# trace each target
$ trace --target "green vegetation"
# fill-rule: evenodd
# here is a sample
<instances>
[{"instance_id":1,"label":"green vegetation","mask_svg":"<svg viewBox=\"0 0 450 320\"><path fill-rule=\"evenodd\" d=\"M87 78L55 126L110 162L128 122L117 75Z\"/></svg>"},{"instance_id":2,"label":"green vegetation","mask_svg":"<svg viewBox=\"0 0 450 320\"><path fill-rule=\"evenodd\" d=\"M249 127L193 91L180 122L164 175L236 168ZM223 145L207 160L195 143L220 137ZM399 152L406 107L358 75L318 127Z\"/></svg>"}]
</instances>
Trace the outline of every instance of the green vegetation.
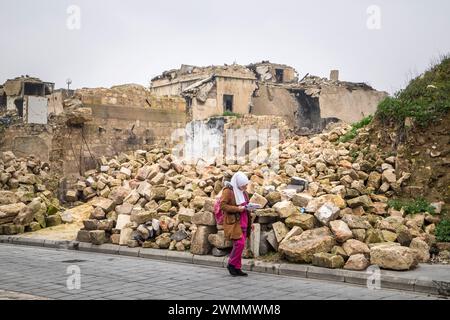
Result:
<instances>
[{"instance_id":1,"label":"green vegetation","mask_svg":"<svg viewBox=\"0 0 450 320\"><path fill-rule=\"evenodd\" d=\"M405 89L398 92L392 97L388 97L379 104L376 116L384 122L389 122L404 123L405 118L412 118L417 125L423 127L429 124L450 110L450 55L443 57L440 63L432 67L422 75L410 81L409 85Z\"/></svg>"},{"instance_id":2,"label":"green vegetation","mask_svg":"<svg viewBox=\"0 0 450 320\"><path fill-rule=\"evenodd\" d=\"M241 118L242 116L241 114L228 111L225 111L223 114L223 116L230 117L234 117Z\"/></svg>"},{"instance_id":3,"label":"green vegetation","mask_svg":"<svg viewBox=\"0 0 450 320\"><path fill-rule=\"evenodd\" d=\"M340 137L340 142L344 142L344 143L349 141L356 137L357 133L357 130L362 128L366 126L372 122L374 116L370 115L369 116L356 123L353 124L351 130L344 135Z\"/></svg>"},{"instance_id":4,"label":"green vegetation","mask_svg":"<svg viewBox=\"0 0 450 320\"><path fill-rule=\"evenodd\" d=\"M351 158L352 157L353 161L354 163L359 155L359 152L356 150L352 150L350 153Z\"/></svg>"},{"instance_id":5,"label":"green vegetation","mask_svg":"<svg viewBox=\"0 0 450 320\"><path fill-rule=\"evenodd\" d=\"M428 201L420 197L414 200L400 200L396 199L388 201L388 205L396 210L400 210L403 208L406 214L414 214L423 212L427 212L431 214L435 214L435 210Z\"/></svg>"},{"instance_id":6,"label":"green vegetation","mask_svg":"<svg viewBox=\"0 0 450 320\"><path fill-rule=\"evenodd\" d=\"M450 242L450 220L446 219L447 220L442 220L436 227L435 233L437 241L442 242Z\"/></svg>"}]
</instances>

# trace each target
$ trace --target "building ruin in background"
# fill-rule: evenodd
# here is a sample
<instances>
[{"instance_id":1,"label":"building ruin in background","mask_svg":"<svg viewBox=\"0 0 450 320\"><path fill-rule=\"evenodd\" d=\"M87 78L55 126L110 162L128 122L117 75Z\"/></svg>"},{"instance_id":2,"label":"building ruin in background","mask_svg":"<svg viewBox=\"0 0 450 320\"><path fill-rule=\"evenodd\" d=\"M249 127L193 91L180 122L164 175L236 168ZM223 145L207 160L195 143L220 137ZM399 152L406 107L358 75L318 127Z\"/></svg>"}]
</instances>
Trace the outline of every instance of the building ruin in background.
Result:
<instances>
[{"instance_id":1,"label":"building ruin in background","mask_svg":"<svg viewBox=\"0 0 450 320\"><path fill-rule=\"evenodd\" d=\"M0 115L0 151L12 150L17 156L35 155L43 161L48 161L54 170L65 176L68 180L75 179L86 171L97 167L97 159L103 156L112 156L123 152L149 148L155 145L165 146L170 144L172 132L178 128L186 126L186 116L185 101L180 97L157 97L151 94L148 89L142 86L132 84L113 87L109 89L103 88L85 88L69 92L63 89L55 91L46 98L47 106L45 112L48 122L40 124L25 122L20 115L10 116L11 111L5 112L5 116Z\"/></svg>"},{"instance_id":2,"label":"building ruin in background","mask_svg":"<svg viewBox=\"0 0 450 320\"><path fill-rule=\"evenodd\" d=\"M54 83L40 81L40 79L27 76L22 76L14 79L8 79L0 89L0 108L6 109L8 111L16 111L19 117L21 117L24 123L43 124L47 124L48 110L48 97L53 93L54 87Z\"/></svg>"},{"instance_id":3,"label":"building ruin in background","mask_svg":"<svg viewBox=\"0 0 450 320\"><path fill-rule=\"evenodd\" d=\"M290 133L305 134L321 131L328 123L341 120L351 123L375 112L378 102L385 97L386 93L377 91L365 84L339 81L338 71L332 71L331 80L310 76L300 79L296 70L286 65L262 62L245 66L240 65L201 67L183 65L180 69L168 71L153 79L150 88L134 84L121 85L110 88L85 88L72 91L63 89L55 90L53 83L44 82L36 78L22 77L7 81L0 89L0 119L0 150L11 150L19 156L34 154L42 160L50 163L68 178L74 178L97 166L96 159L102 156L113 156L122 152L162 146L170 147L183 145L182 155L208 159L204 146L216 145L210 153L215 154L216 150L224 150L223 138L229 129L246 127L258 130L279 128L282 137ZM263 146L265 141L254 140L236 149L236 155L245 156L256 146ZM240 114L245 117L224 117L224 115Z\"/></svg>"},{"instance_id":4,"label":"building ruin in background","mask_svg":"<svg viewBox=\"0 0 450 320\"><path fill-rule=\"evenodd\" d=\"M375 112L379 102L386 97L388 93L376 91L366 84L339 81L339 70L332 70L329 79L306 75L299 81L298 72L290 66L265 61L246 66L232 65L201 67L183 65L180 69L167 71L151 80L151 91L158 96L181 96L185 98L188 112L191 120L204 120L214 116L218 116L229 113L260 115L270 115L284 117L289 125L299 134L308 134L321 131L328 123L342 120L351 123L358 121Z\"/></svg>"}]
</instances>

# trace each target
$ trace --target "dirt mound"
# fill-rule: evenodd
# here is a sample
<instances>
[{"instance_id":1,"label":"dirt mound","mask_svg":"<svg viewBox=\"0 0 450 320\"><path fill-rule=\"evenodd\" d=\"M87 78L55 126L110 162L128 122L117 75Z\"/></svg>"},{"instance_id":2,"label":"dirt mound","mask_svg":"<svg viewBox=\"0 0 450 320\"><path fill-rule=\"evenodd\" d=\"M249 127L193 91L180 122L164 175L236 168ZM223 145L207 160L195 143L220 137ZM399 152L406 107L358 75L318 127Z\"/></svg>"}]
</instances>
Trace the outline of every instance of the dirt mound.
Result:
<instances>
[{"instance_id":1,"label":"dirt mound","mask_svg":"<svg viewBox=\"0 0 450 320\"><path fill-rule=\"evenodd\" d=\"M399 163L397 169L401 171L411 172L412 175L409 181L409 186L405 188L400 196L411 197L422 196L428 200L433 201L442 201L446 202L447 209L450 209L450 135L449 131L450 125L450 114L447 114L428 128L413 127L409 128L402 132L405 141L397 146L398 134L398 130L395 126L387 127L383 125L378 121L375 121L369 130L368 142L373 143L377 143L380 150L388 154L397 155Z\"/></svg>"},{"instance_id":2,"label":"dirt mound","mask_svg":"<svg viewBox=\"0 0 450 320\"><path fill-rule=\"evenodd\" d=\"M408 86L402 91L380 103L378 110L371 124L361 131L355 141L357 146L367 146L367 152L383 154L382 156L396 156L396 172L408 172L412 173L407 186L396 193L399 198L413 198L422 197L430 201L445 201L444 212L450 213L450 57L444 57L441 62L433 67L422 75L412 80ZM369 145L375 145L378 147L370 151Z\"/></svg>"}]
</instances>

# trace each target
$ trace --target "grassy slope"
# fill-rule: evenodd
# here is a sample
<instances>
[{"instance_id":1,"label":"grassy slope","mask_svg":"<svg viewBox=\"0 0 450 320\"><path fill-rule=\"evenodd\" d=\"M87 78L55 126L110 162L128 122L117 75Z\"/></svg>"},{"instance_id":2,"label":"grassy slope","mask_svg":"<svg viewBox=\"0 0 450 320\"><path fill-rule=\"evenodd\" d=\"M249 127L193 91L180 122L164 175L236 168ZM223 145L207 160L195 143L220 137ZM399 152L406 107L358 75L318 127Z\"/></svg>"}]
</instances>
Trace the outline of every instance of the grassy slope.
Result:
<instances>
[{"instance_id":1,"label":"grassy slope","mask_svg":"<svg viewBox=\"0 0 450 320\"><path fill-rule=\"evenodd\" d=\"M413 199L421 196L430 201L442 201L446 203L444 207L448 215L450 208L450 56L447 56L425 73L417 78L412 80L406 88L381 102L372 122L368 127L368 135L357 136L355 141L361 150L365 148L365 158L379 159L391 155L398 155L397 173L406 172L413 173L407 184L410 187L404 188L398 198ZM370 145L377 145L377 152L372 154L368 150ZM437 156L431 156L431 150L434 154L441 153Z\"/></svg>"}]
</instances>

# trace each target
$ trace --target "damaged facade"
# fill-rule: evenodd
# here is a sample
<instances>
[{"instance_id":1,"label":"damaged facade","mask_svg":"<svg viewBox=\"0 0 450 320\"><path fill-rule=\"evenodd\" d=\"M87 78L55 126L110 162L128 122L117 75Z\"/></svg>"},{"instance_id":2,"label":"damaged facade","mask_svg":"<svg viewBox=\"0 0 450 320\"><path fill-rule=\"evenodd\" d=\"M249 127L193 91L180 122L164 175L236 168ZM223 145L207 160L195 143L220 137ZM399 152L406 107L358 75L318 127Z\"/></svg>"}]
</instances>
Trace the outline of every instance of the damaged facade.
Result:
<instances>
[{"instance_id":1,"label":"damaged facade","mask_svg":"<svg viewBox=\"0 0 450 320\"><path fill-rule=\"evenodd\" d=\"M37 124L47 124L48 108L48 97L53 93L54 87L54 83L40 81L40 79L27 76L22 76L14 79L8 79L0 89L0 109L6 109L6 111L14 111L22 119L24 123Z\"/></svg>"},{"instance_id":2,"label":"damaged facade","mask_svg":"<svg viewBox=\"0 0 450 320\"><path fill-rule=\"evenodd\" d=\"M153 79L151 89L153 93L159 96L168 95L174 95L183 96L186 100L187 107L193 120L202 120L214 116L222 115L226 111L235 113L246 114L250 113L251 96L256 88L254 72L244 67L236 65L230 66L215 66L202 68L183 65L180 69L166 72L161 76Z\"/></svg>"},{"instance_id":3,"label":"damaged facade","mask_svg":"<svg viewBox=\"0 0 450 320\"><path fill-rule=\"evenodd\" d=\"M184 128L186 121L185 100L179 97L154 97L147 88L137 85L123 85L108 89L104 88L85 88L70 92L66 90L57 90L48 99L48 112L46 108L46 123L38 126L31 123L19 121L8 122L2 127L2 119L0 115L0 130L4 130L0 136L0 151L12 151L18 156L36 155L40 160L49 162L54 170L58 173L65 176L69 181L81 175L86 171L97 167L96 159L102 156L112 156L122 152L147 148L157 144L163 146L170 142L173 131L180 127Z\"/></svg>"},{"instance_id":4,"label":"damaged facade","mask_svg":"<svg viewBox=\"0 0 450 320\"><path fill-rule=\"evenodd\" d=\"M151 91L158 96L171 95L181 96L185 98L190 117L194 120L201 120L229 112L243 114L283 116L298 134L308 134L320 131L329 123L341 120L351 123L358 121L375 112L378 104L388 94L375 90L366 84L338 81L338 71L333 69L330 76L332 80L307 75L299 81L297 70L289 66L264 61L246 66L235 65L227 66L196 67L183 65L180 69L168 71L153 79L151 83Z\"/></svg>"}]
</instances>

